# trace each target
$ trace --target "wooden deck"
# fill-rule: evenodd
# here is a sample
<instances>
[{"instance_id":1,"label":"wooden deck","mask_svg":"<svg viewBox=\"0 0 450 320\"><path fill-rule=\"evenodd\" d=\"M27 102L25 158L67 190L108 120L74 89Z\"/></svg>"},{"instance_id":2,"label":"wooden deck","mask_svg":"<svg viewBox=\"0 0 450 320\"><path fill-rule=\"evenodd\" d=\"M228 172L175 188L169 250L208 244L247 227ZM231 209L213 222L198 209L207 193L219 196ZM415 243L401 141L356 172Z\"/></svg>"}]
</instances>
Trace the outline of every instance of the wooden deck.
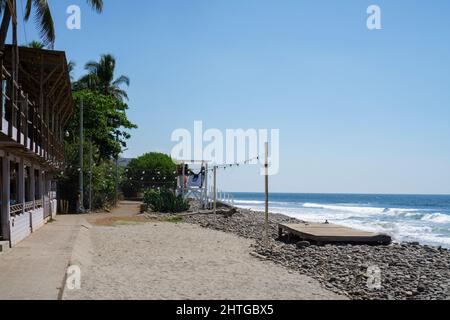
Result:
<instances>
[{"instance_id":1,"label":"wooden deck","mask_svg":"<svg viewBox=\"0 0 450 320\"><path fill-rule=\"evenodd\" d=\"M323 244L338 243L361 244L384 245L389 245L392 241L391 237L386 235L362 231L341 226L332 224L279 224L279 235L281 239L285 231L290 238L293 235L298 237L303 240L313 242L320 245Z\"/></svg>"}]
</instances>

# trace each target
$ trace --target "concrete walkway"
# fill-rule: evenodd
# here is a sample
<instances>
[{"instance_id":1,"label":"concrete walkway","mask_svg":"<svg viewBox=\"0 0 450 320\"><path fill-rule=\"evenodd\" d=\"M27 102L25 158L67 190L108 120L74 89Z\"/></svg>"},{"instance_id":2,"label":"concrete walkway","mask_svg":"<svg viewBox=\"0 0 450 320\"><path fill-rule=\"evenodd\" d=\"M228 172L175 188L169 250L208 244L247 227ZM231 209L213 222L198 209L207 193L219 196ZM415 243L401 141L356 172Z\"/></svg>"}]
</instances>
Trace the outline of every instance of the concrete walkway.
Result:
<instances>
[{"instance_id":1,"label":"concrete walkway","mask_svg":"<svg viewBox=\"0 0 450 320\"><path fill-rule=\"evenodd\" d=\"M65 274L71 258L75 242L80 232L86 225L86 221L83 216L69 215L71 216L58 216L55 222L49 223L26 239L17 246L5 253L0 255L0 300L55 300L60 298L61 290L65 278Z\"/></svg>"}]
</instances>

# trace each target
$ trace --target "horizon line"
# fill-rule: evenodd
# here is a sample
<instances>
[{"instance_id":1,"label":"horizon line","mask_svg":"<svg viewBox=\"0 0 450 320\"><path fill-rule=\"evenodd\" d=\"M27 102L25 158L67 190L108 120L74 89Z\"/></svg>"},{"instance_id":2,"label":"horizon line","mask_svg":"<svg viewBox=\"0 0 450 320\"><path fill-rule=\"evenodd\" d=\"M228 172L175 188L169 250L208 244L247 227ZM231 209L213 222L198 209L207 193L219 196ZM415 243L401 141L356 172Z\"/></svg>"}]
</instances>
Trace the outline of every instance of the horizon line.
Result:
<instances>
[{"instance_id":1,"label":"horizon line","mask_svg":"<svg viewBox=\"0 0 450 320\"><path fill-rule=\"evenodd\" d=\"M269 192L269 194L292 194L315 195L357 195L388 196L450 196L450 193L363 193L341 192ZM259 193L264 194L264 191L228 191L231 193Z\"/></svg>"}]
</instances>

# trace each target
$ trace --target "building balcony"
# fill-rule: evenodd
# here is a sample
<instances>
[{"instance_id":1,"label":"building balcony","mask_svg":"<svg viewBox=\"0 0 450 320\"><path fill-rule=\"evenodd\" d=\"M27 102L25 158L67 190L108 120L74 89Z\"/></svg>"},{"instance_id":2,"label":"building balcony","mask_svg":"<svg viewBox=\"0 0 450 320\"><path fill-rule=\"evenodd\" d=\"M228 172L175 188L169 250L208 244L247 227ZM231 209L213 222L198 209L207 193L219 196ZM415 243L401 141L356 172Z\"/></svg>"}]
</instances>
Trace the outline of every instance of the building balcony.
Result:
<instances>
[{"instance_id":1,"label":"building balcony","mask_svg":"<svg viewBox=\"0 0 450 320\"><path fill-rule=\"evenodd\" d=\"M12 48L7 46L3 57L0 61L1 65L0 126L0 149L9 150L37 160L40 164L44 164L52 169L59 169L63 164L64 160L63 129L73 112L73 101L71 95L71 89L65 54L61 52L26 48L19 48L18 76L14 78L12 53L8 55Z\"/></svg>"}]
</instances>

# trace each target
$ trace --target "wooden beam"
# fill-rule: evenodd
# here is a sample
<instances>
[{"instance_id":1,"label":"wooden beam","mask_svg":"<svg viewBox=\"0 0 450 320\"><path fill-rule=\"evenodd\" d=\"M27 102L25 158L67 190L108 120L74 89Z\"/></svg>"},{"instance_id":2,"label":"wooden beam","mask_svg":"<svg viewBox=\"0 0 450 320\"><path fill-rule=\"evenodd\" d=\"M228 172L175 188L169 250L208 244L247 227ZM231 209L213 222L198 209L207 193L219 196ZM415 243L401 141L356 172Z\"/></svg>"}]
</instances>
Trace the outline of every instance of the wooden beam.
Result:
<instances>
[{"instance_id":1,"label":"wooden beam","mask_svg":"<svg viewBox=\"0 0 450 320\"><path fill-rule=\"evenodd\" d=\"M35 78L32 74L27 71L21 63L19 67L20 69L20 71L24 73L27 76L34 82L35 82L35 84L39 86L40 84L40 82L36 79Z\"/></svg>"},{"instance_id":2,"label":"wooden beam","mask_svg":"<svg viewBox=\"0 0 450 320\"><path fill-rule=\"evenodd\" d=\"M48 95L51 96L52 96L59 86L62 79L63 79L64 73L65 72L61 72L61 73L53 85L51 90L49 91Z\"/></svg>"},{"instance_id":3,"label":"wooden beam","mask_svg":"<svg viewBox=\"0 0 450 320\"><path fill-rule=\"evenodd\" d=\"M57 70L58 72L58 69L62 68L63 70L61 71L65 71L64 70L63 66L59 65L57 65L46 77L44 80L44 84L46 84L50 79Z\"/></svg>"}]
</instances>

